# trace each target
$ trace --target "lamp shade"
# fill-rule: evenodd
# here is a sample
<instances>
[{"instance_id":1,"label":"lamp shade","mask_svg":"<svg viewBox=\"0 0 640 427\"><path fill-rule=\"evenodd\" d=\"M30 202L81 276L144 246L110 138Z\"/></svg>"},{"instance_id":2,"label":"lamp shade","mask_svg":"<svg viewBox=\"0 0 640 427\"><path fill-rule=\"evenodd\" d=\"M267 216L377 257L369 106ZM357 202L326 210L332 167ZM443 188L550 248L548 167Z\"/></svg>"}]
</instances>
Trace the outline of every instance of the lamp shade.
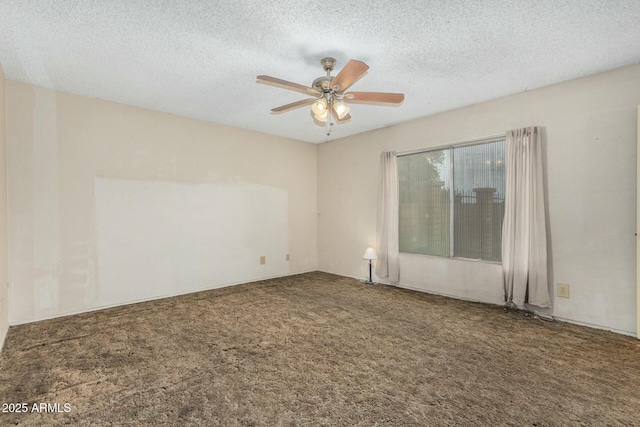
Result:
<instances>
[{"instance_id":1,"label":"lamp shade","mask_svg":"<svg viewBox=\"0 0 640 427\"><path fill-rule=\"evenodd\" d=\"M378 259L378 257L374 249L370 247L368 248L367 248L363 256L363 259L372 260Z\"/></svg>"}]
</instances>

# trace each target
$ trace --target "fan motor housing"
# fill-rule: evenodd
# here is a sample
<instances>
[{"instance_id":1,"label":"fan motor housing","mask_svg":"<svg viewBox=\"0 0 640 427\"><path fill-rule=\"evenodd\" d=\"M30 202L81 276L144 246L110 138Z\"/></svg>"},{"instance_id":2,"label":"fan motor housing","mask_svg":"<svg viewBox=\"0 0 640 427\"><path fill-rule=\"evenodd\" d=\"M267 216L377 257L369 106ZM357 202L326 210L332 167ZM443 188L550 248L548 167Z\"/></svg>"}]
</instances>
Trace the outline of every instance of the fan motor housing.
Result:
<instances>
[{"instance_id":1,"label":"fan motor housing","mask_svg":"<svg viewBox=\"0 0 640 427\"><path fill-rule=\"evenodd\" d=\"M323 77L316 78L313 82L311 87L312 87L319 90L323 92L327 92L331 90L330 83L334 78L333 76L321 76Z\"/></svg>"}]
</instances>

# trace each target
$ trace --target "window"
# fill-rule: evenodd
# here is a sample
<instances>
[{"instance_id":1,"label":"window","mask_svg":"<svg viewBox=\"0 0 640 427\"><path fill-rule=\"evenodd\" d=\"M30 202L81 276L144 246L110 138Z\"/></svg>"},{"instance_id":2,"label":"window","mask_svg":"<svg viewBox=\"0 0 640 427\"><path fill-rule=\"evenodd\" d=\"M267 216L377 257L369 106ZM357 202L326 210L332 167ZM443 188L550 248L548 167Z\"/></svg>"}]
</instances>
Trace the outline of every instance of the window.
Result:
<instances>
[{"instance_id":1,"label":"window","mask_svg":"<svg viewBox=\"0 0 640 427\"><path fill-rule=\"evenodd\" d=\"M501 260L501 238L504 209L505 178L504 159L505 139L505 138L478 143L455 146L398 156L399 198L399 244L400 252L499 261Z\"/></svg>"}]
</instances>

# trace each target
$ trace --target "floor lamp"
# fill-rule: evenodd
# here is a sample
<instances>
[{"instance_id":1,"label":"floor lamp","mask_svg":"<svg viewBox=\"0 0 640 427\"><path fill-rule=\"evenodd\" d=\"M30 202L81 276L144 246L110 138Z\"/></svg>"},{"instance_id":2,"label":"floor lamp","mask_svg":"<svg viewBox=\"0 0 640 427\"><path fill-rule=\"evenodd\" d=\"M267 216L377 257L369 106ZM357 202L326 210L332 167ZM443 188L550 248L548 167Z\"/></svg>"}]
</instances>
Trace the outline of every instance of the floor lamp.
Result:
<instances>
[{"instance_id":1,"label":"floor lamp","mask_svg":"<svg viewBox=\"0 0 640 427\"><path fill-rule=\"evenodd\" d=\"M378 259L378 257L374 249L370 247L371 248L367 248L362 258L369 261L369 276L367 280L364 282L367 284L373 284L372 277L372 261L376 259Z\"/></svg>"}]
</instances>

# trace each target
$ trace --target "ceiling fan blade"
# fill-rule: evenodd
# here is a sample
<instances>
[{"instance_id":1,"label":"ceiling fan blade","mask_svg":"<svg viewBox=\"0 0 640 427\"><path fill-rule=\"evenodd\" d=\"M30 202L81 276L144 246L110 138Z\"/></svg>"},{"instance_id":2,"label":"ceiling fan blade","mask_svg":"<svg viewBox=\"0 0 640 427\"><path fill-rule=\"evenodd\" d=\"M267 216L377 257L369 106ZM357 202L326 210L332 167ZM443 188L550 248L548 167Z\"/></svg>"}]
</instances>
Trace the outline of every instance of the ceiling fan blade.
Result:
<instances>
[{"instance_id":1,"label":"ceiling fan blade","mask_svg":"<svg viewBox=\"0 0 640 427\"><path fill-rule=\"evenodd\" d=\"M390 93L368 92L349 92L344 94L343 101L351 103L366 103L383 104L400 105L404 100L404 94L398 93Z\"/></svg>"},{"instance_id":2,"label":"ceiling fan blade","mask_svg":"<svg viewBox=\"0 0 640 427\"><path fill-rule=\"evenodd\" d=\"M365 63L355 60L350 60L347 64L336 76L331 82L332 88L337 92L343 92L365 74L369 68Z\"/></svg>"},{"instance_id":3,"label":"ceiling fan blade","mask_svg":"<svg viewBox=\"0 0 640 427\"><path fill-rule=\"evenodd\" d=\"M291 90L303 93L309 95L319 96L321 93L319 90L299 84L292 82L265 75L261 75L257 76L258 83L263 83L279 87L285 89Z\"/></svg>"},{"instance_id":4,"label":"ceiling fan blade","mask_svg":"<svg viewBox=\"0 0 640 427\"><path fill-rule=\"evenodd\" d=\"M313 103L318 99L316 98L310 98L298 101L284 105L271 109L271 112L276 114L286 112L303 106L312 104Z\"/></svg>"},{"instance_id":5,"label":"ceiling fan blade","mask_svg":"<svg viewBox=\"0 0 640 427\"><path fill-rule=\"evenodd\" d=\"M340 120L339 115L336 110L335 106L332 106L331 112L333 117L336 121L338 124L344 123L350 120L351 118L350 114L348 113L341 119Z\"/></svg>"}]
</instances>

